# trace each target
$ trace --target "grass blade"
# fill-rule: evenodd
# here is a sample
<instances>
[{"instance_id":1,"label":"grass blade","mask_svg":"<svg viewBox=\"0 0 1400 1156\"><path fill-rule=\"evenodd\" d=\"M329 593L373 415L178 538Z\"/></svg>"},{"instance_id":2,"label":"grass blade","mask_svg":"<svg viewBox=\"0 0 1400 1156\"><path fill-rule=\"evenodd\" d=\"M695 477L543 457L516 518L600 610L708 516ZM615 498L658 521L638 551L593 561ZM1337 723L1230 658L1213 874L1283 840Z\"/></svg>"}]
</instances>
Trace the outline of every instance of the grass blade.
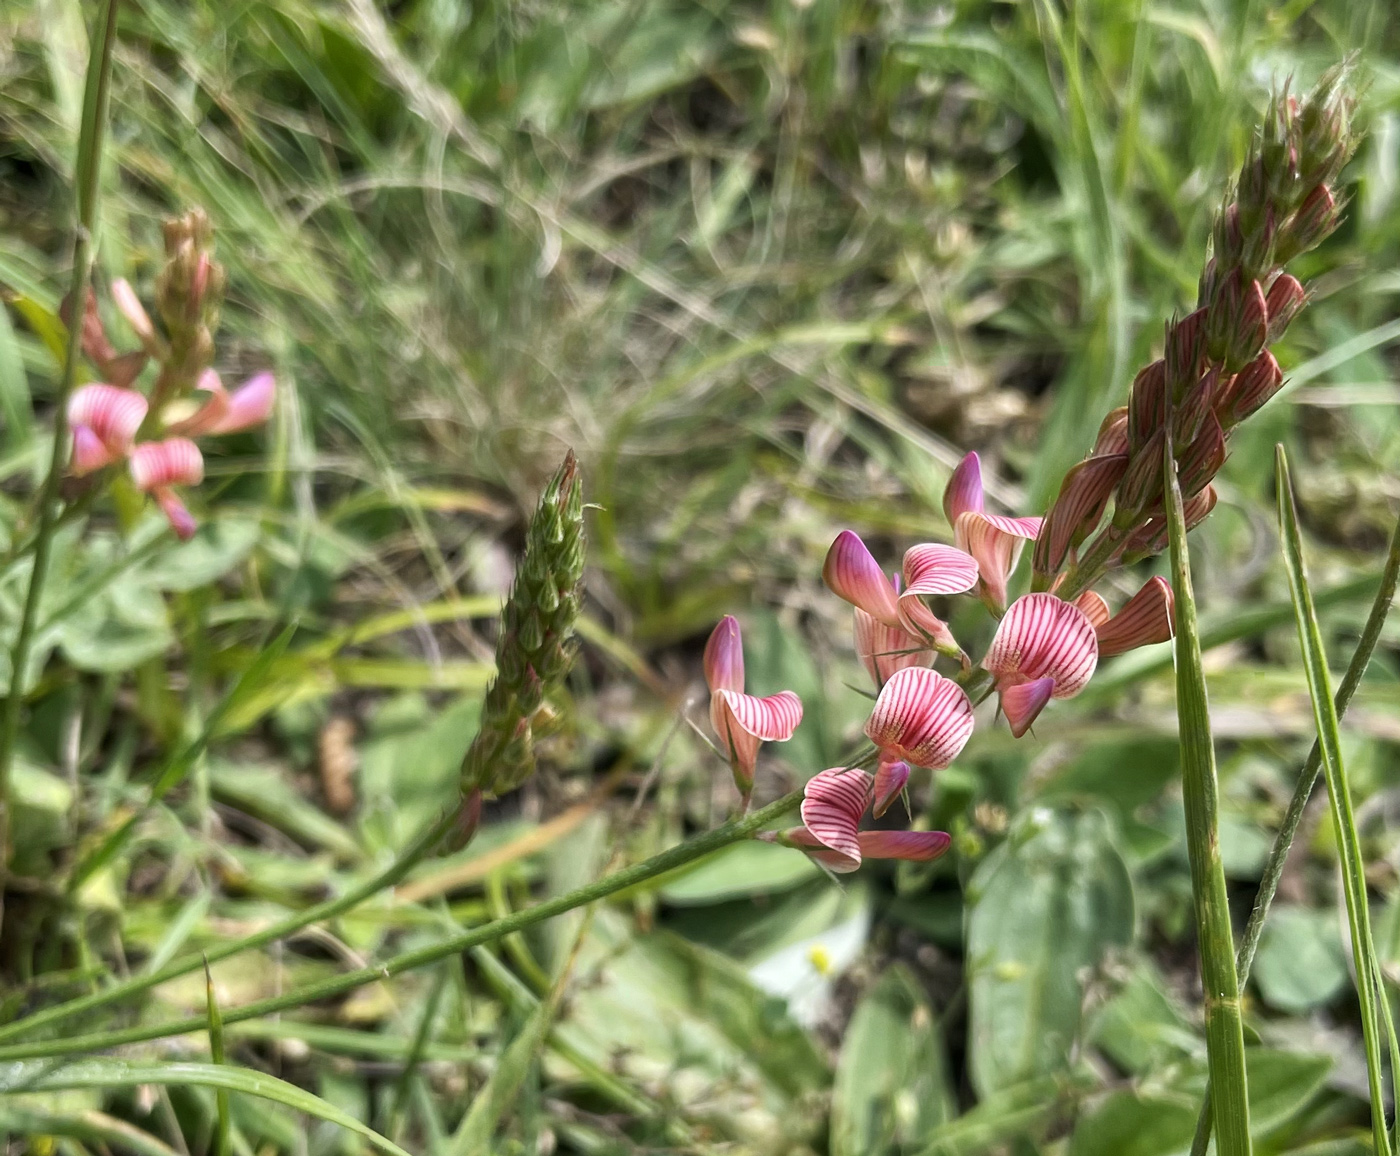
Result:
<instances>
[{"instance_id":1,"label":"grass blade","mask_svg":"<svg viewBox=\"0 0 1400 1156\"><path fill-rule=\"evenodd\" d=\"M226 1061L222 1021L207 958L205 964L206 998L211 1061L217 1065L224 1065ZM217 1156L229 1156L231 1126L228 1090L219 1087L215 1092L217 1118L216 1133L213 1150Z\"/></svg>"},{"instance_id":2,"label":"grass blade","mask_svg":"<svg viewBox=\"0 0 1400 1156\"><path fill-rule=\"evenodd\" d=\"M1164 447L1164 482L1176 616L1176 676L1184 803L1204 992L1209 1074L1214 1091L1213 1112L1220 1156L1250 1156L1251 1146L1242 1018L1226 883L1219 849L1217 775L1182 504L1170 437Z\"/></svg>"},{"instance_id":3,"label":"grass blade","mask_svg":"<svg viewBox=\"0 0 1400 1156\"><path fill-rule=\"evenodd\" d=\"M1278 512L1282 544L1318 738L1318 743L1341 859L1349 930L1353 949L1367 1063L1375 1152L1389 1154L1392 1150L1385 1124L1381 1029L1378 1003L1385 997L1377 981L1380 972L1371 931L1364 865L1344 761L1341 753L1338 718L1320 630L1308 583L1286 452L1280 444L1276 450Z\"/></svg>"}]
</instances>

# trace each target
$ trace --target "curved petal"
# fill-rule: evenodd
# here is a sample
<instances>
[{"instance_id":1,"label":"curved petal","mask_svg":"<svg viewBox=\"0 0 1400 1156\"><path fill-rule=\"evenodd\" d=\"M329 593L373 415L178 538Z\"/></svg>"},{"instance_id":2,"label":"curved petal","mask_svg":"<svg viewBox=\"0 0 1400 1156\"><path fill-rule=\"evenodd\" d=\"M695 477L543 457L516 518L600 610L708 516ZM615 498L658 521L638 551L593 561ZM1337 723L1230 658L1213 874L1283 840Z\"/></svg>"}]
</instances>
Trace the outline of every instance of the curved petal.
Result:
<instances>
[{"instance_id":1,"label":"curved petal","mask_svg":"<svg viewBox=\"0 0 1400 1156\"><path fill-rule=\"evenodd\" d=\"M942 649L957 650L957 644L947 627L922 601L923 596L950 595L964 592L976 585L978 576L977 563L970 555L955 547L939 544L921 544L910 548L905 554L903 568L904 588L897 598L898 616L905 629L933 640Z\"/></svg>"},{"instance_id":2,"label":"curved petal","mask_svg":"<svg viewBox=\"0 0 1400 1156\"><path fill-rule=\"evenodd\" d=\"M896 671L914 666L928 666L933 660L935 652L927 648L922 640L900 627L888 627L857 607L854 611L854 638L858 656L878 688L882 687Z\"/></svg>"},{"instance_id":3,"label":"curved petal","mask_svg":"<svg viewBox=\"0 0 1400 1156\"><path fill-rule=\"evenodd\" d=\"M1014 570L1026 541L1034 540L1042 527L1043 519L1034 517L1017 518L967 511L958 518L955 530L958 544L976 561L982 586L991 602L999 609L1005 606L1007 595L1007 580Z\"/></svg>"},{"instance_id":4,"label":"curved petal","mask_svg":"<svg viewBox=\"0 0 1400 1156\"><path fill-rule=\"evenodd\" d=\"M165 514L173 530L180 539L187 540L193 536L197 528L197 524L193 516L185 506L173 489L166 487L158 487L152 494Z\"/></svg>"},{"instance_id":5,"label":"curved petal","mask_svg":"<svg viewBox=\"0 0 1400 1156\"><path fill-rule=\"evenodd\" d=\"M913 666L895 673L882 690L864 731L887 758L934 769L944 769L955 759L971 736L974 725L972 708L967 696L958 684L930 669Z\"/></svg>"},{"instance_id":6,"label":"curved petal","mask_svg":"<svg viewBox=\"0 0 1400 1156\"><path fill-rule=\"evenodd\" d=\"M882 816L892 803L903 791L910 775L910 766L904 761L882 761L878 765L874 778L874 797L872 805L872 813L877 817Z\"/></svg>"},{"instance_id":7,"label":"curved petal","mask_svg":"<svg viewBox=\"0 0 1400 1156\"><path fill-rule=\"evenodd\" d=\"M149 349L156 341L156 331L150 318L129 282L122 278L115 278L110 285L111 295L116 306L143 345Z\"/></svg>"},{"instance_id":8,"label":"curved petal","mask_svg":"<svg viewBox=\"0 0 1400 1156\"><path fill-rule=\"evenodd\" d=\"M132 449L130 457L130 473L138 489L149 492L174 485L195 485L203 480L203 460L198 448L191 440L176 437L157 442L141 443Z\"/></svg>"},{"instance_id":9,"label":"curved petal","mask_svg":"<svg viewBox=\"0 0 1400 1156\"><path fill-rule=\"evenodd\" d=\"M116 458L91 429L84 425L75 425L72 429L73 444L69 462L69 472L75 476L81 476L111 464Z\"/></svg>"},{"instance_id":10,"label":"curved petal","mask_svg":"<svg viewBox=\"0 0 1400 1156\"><path fill-rule=\"evenodd\" d=\"M950 525L955 525L964 512L981 512L984 508L984 497L980 466L980 459L977 453L969 452L954 470L947 484L943 497L943 509Z\"/></svg>"},{"instance_id":11,"label":"curved petal","mask_svg":"<svg viewBox=\"0 0 1400 1156\"><path fill-rule=\"evenodd\" d=\"M248 429L264 423L271 415L275 402L275 376L270 372L263 372L255 375L229 395L226 412L210 431L215 434L228 434Z\"/></svg>"},{"instance_id":12,"label":"curved petal","mask_svg":"<svg viewBox=\"0 0 1400 1156\"><path fill-rule=\"evenodd\" d=\"M888 626L899 626L899 621L894 588L860 538L850 530L843 530L837 537L828 552L823 569L823 580L835 594Z\"/></svg>"},{"instance_id":13,"label":"curved petal","mask_svg":"<svg viewBox=\"0 0 1400 1156\"><path fill-rule=\"evenodd\" d=\"M777 841L783 844L804 851L810 858L836 873L849 873L855 871L860 865L859 851L855 854L832 850L825 845L805 827L796 827L783 832Z\"/></svg>"},{"instance_id":14,"label":"curved petal","mask_svg":"<svg viewBox=\"0 0 1400 1156\"><path fill-rule=\"evenodd\" d=\"M1154 576L1107 622L1095 626L1100 656L1117 655L1144 645L1166 641L1173 636L1174 610L1174 596L1170 583L1162 576Z\"/></svg>"},{"instance_id":15,"label":"curved petal","mask_svg":"<svg viewBox=\"0 0 1400 1156\"><path fill-rule=\"evenodd\" d=\"M1128 407L1124 406L1110 411L1101 424L1091 456L1102 456L1128 453L1130 446L1128 433L1129 415Z\"/></svg>"},{"instance_id":16,"label":"curved petal","mask_svg":"<svg viewBox=\"0 0 1400 1156\"><path fill-rule=\"evenodd\" d=\"M85 426L106 448L113 459L125 456L148 412L148 400L136 391L107 384L97 383L82 386L71 395L67 409L68 422L74 427Z\"/></svg>"},{"instance_id":17,"label":"curved petal","mask_svg":"<svg viewBox=\"0 0 1400 1156\"><path fill-rule=\"evenodd\" d=\"M196 391L206 394L208 399L188 416L167 423L166 430L171 433L198 436L214 432L219 424L226 416L230 405L230 398L217 372L212 369L206 369L201 374L195 387ZM188 406L188 402L177 403L183 408Z\"/></svg>"},{"instance_id":18,"label":"curved petal","mask_svg":"<svg viewBox=\"0 0 1400 1156\"><path fill-rule=\"evenodd\" d=\"M733 616L725 615L715 628L708 640L704 651L703 666L707 685L712 692L719 690L743 691L745 674L740 625Z\"/></svg>"},{"instance_id":19,"label":"curved petal","mask_svg":"<svg viewBox=\"0 0 1400 1156\"><path fill-rule=\"evenodd\" d=\"M1096 628L1108 621L1111 616L1111 611L1105 600L1098 594L1091 590L1085 590L1073 603L1082 611L1091 624Z\"/></svg>"},{"instance_id":20,"label":"curved petal","mask_svg":"<svg viewBox=\"0 0 1400 1156\"><path fill-rule=\"evenodd\" d=\"M799 697L794 691L786 690L771 696L761 698L729 690L722 689L716 692L724 701L740 729L762 741L786 741L790 738L803 717L803 708Z\"/></svg>"},{"instance_id":21,"label":"curved petal","mask_svg":"<svg viewBox=\"0 0 1400 1156\"><path fill-rule=\"evenodd\" d=\"M1093 627L1082 610L1050 593L1031 593L1014 602L998 627L983 663L984 667L996 675L1001 687L1048 677L1054 680L1054 698L1067 698L1079 693L1092 677L1097 661L1098 649Z\"/></svg>"},{"instance_id":22,"label":"curved petal","mask_svg":"<svg viewBox=\"0 0 1400 1156\"><path fill-rule=\"evenodd\" d=\"M945 854L951 845L951 837L947 832L931 831L911 831L875 830L858 833L859 852L864 858L881 859L896 859L920 862L933 860Z\"/></svg>"},{"instance_id":23,"label":"curved petal","mask_svg":"<svg viewBox=\"0 0 1400 1156\"><path fill-rule=\"evenodd\" d=\"M806 785L800 811L805 828L824 846L853 860L852 869L860 863L860 848L857 836L859 824L871 798L872 784L870 776L858 769L830 768L815 775Z\"/></svg>"},{"instance_id":24,"label":"curved petal","mask_svg":"<svg viewBox=\"0 0 1400 1156\"><path fill-rule=\"evenodd\" d=\"M1026 682L1007 685L1000 691L1000 703L1013 735L1018 738L1023 736L1053 695L1055 683L1052 678L1045 677Z\"/></svg>"}]
</instances>

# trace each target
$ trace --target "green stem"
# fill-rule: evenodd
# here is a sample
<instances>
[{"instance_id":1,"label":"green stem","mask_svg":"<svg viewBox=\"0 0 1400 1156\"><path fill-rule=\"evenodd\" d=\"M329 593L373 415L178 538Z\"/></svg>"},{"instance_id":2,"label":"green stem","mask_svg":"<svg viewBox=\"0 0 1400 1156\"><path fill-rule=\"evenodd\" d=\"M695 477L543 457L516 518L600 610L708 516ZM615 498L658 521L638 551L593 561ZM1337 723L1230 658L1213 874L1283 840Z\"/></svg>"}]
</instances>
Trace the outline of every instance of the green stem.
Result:
<instances>
[{"instance_id":1,"label":"green stem","mask_svg":"<svg viewBox=\"0 0 1400 1156\"><path fill-rule=\"evenodd\" d=\"M1209 1075L1216 1092L1213 1103L1219 1156L1251 1156L1251 1144L1242 1017L1226 885L1218 839L1218 782L1209 713L1181 495L1169 441L1164 448L1163 467L1176 619L1177 694L1186 828L1201 959Z\"/></svg>"},{"instance_id":2,"label":"green stem","mask_svg":"<svg viewBox=\"0 0 1400 1156\"><path fill-rule=\"evenodd\" d=\"M104 0L97 26L102 30L95 43L86 78L85 103L78 145L76 179L78 207L70 293L71 320L62 374L55 400L51 460L39 497L33 563L16 639L11 653L9 686L0 720L0 871L6 870L9 860L10 774L17 740L23 701L25 673L28 667L58 514L59 488L66 468L68 453L67 404L76 382L87 287L91 270L102 153L110 94L110 78L119 0Z\"/></svg>"},{"instance_id":3,"label":"green stem","mask_svg":"<svg viewBox=\"0 0 1400 1156\"><path fill-rule=\"evenodd\" d=\"M1290 850L1321 769L1321 747L1314 741L1301 772L1270 852L1250 917L1237 955L1237 968L1241 989L1247 983L1258 944ZM1339 719L1344 716L1365 673L1380 637L1400 583L1400 520L1396 521L1376 595L1356 648L1336 693L1335 708ZM1208 1086L1190 1156L1206 1156L1211 1130L1210 1091Z\"/></svg>"},{"instance_id":4,"label":"green stem","mask_svg":"<svg viewBox=\"0 0 1400 1156\"><path fill-rule=\"evenodd\" d=\"M794 808L801 801L802 791L794 791L769 805L576 890L425 947L277 996L228 1010L222 1016L225 1026L340 995L353 989L409 971L504 936L646 882L750 836ZM124 1044L181 1035L206 1028L206 1018L198 1016L166 1023L0 1047L0 1061L88 1053ZM21 1024L32 1027L39 1017L32 1017ZM250 941L244 941L230 950L242 950Z\"/></svg>"}]
</instances>

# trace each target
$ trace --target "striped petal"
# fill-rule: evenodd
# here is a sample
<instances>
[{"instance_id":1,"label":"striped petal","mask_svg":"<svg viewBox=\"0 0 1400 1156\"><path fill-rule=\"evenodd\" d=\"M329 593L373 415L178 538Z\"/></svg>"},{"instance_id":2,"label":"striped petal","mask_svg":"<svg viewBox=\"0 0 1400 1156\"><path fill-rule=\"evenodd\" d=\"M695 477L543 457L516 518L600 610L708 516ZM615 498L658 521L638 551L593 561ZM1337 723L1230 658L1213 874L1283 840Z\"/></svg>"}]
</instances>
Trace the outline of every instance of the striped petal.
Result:
<instances>
[{"instance_id":1,"label":"striped petal","mask_svg":"<svg viewBox=\"0 0 1400 1156\"><path fill-rule=\"evenodd\" d=\"M1000 690L1000 704L1003 713L1006 717L1013 735L1018 738L1023 736L1052 697L1055 689L1055 683L1052 678L1044 677L1027 682L1009 684Z\"/></svg>"},{"instance_id":2,"label":"striped petal","mask_svg":"<svg viewBox=\"0 0 1400 1156\"><path fill-rule=\"evenodd\" d=\"M857 653L878 689L884 685L897 671L909 667L930 665L934 658L934 651L927 648L921 639L899 627L887 626L858 608L854 612L854 636Z\"/></svg>"},{"instance_id":3,"label":"striped petal","mask_svg":"<svg viewBox=\"0 0 1400 1156\"><path fill-rule=\"evenodd\" d=\"M894 588L860 538L850 530L842 530L829 550L823 568L823 580L835 594L888 626L900 625Z\"/></svg>"},{"instance_id":4,"label":"striped petal","mask_svg":"<svg viewBox=\"0 0 1400 1156\"><path fill-rule=\"evenodd\" d=\"M977 564L981 586L987 599L999 613L1005 606L1007 595L1007 582L1017 563L1026 542L1036 540L1044 520L1036 517L1016 518L970 511L959 516L955 528L957 544L971 556Z\"/></svg>"},{"instance_id":5,"label":"striped petal","mask_svg":"<svg viewBox=\"0 0 1400 1156\"><path fill-rule=\"evenodd\" d=\"M873 830L858 833L859 852L863 858L880 859L892 859L922 862L938 858L947 852L951 844L951 837L947 832L923 831Z\"/></svg>"},{"instance_id":6,"label":"striped petal","mask_svg":"<svg viewBox=\"0 0 1400 1156\"><path fill-rule=\"evenodd\" d=\"M1170 583L1162 576L1154 576L1106 623L1095 625L1100 655L1105 657L1120 654L1144 645L1166 641L1173 636L1174 598Z\"/></svg>"},{"instance_id":7,"label":"striped petal","mask_svg":"<svg viewBox=\"0 0 1400 1156\"><path fill-rule=\"evenodd\" d=\"M176 437L157 442L141 443L133 448L130 457L130 473L137 487L147 492L175 485L195 485L203 480L203 459L198 447L189 439Z\"/></svg>"},{"instance_id":8,"label":"striped petal","mask_svg":"<svg viewBox=\"0 0 1400 1156\"><path fill-rule=\"evenodd\" d=\"M870 776L858 769L832 768L817 773L806 785L800 810L805 829L823 846L847 859L851 865L837 870L854 870L860 863L861 855L858 833L859 824L871 800L872 784Z\"/></svg>"},{"instance_id":9,"label":"striped petal","mask_svg":"<svg viewBox=\"0 0 1400 1156\"><path fill-rule=\"evenodd\" d=\"M942 769L950 765L966 744L974 728L972 708L967 696L958 684L930 669L913 666L895 673L882 689L864 731L888 760L902 760L923 767Z\"/></svg>"},{"instance_id":10,"label":"striped petal","mask_svg":"<svg viewBox=\"0 0 1400 1156\"><path fill-rule=\"evenodd\" d=\"M1098 650L1093 628L1083 611L1049 593L1031 593L1014 602L997 628L983 665L996 676L1001 687L1048 677L1054 681L1053 698L1067 698L1079 693L1091 678L1096 666Z\"/></svg>"},{"instance_id":11,"label":"striped petal","mask_svg":"<svg viewBox=\"0 0 1400 1156\"><path fill-rule=\"evenodd\" d=\"M1111 611L1105 600L1093 590L1086 590L1073 603L1081 610L1092 625L1097 628L1111 617Z\"/></svg>"},{"instance_id":12,"label":"striped petal","mask_svg":"<svg viewBox=\"0 0 1400 1156\"><path fill-rule=\"evenodd\" d=\"M1060 569L1070 549L1083 541L1099 522L1109 499L1127 469L1129 459L1125 453L1084 459L1068 471L1037 539L1035 569L1042 574L1054 574Z\"/></svg>"},{"instance_id":13,"label":"striped petal","mask_svg":"<svg viewBox=\"0 0 1400 1156\"><path fill-rule=\"evenodd\" d=\"M1090 456L1104 456L1128 453L1130 448L1128 429L1129 423L1129 407L1123 406L1110 411L1101 424Z\"/></svg>"},{"instance_id":14,"label":"striped petal","mask_svg":"<svg viewBox=\"0 0 1400 1156\"><path fill-rule=\"evenodd\" d=\"M67 407L68 422L75 428L84 426L100 441L114 460L126 455L147 414L148 400L136 391L107 384L97 383L82 386L73 393Z\"/></svg>"},{"instance_id":15,"label":"striped petal","mask_svg":"<svg viewBox=\"0 0 1400 1156\"><path fill-rule=\"evenodd\" d=\"M785 741L790 739L802 717L802 705L798 696L792 691L784 691L764 699L732 690L720 689L713 692L711 698L711 721L717 736L728 752L736 783L742 793L747 794L751 788L760 743L764 741Z\"/></svg>"},{"instance_id":16,"label":"striped petal","mask_svg":"<svg viewBox=\"0 0 1400 1156\"><path fill-rule=\"evenodd\" d=\"M901 761L882 761L878 765L874 778L874 798L871 810L876 817L882 816L892 803L904 790L910 775L910 768L908 763Z\"/></svg>"},{"instance_id":17,"label":"striped petal","mask_svg":"<svg viewBox=\"0 0 1400 1156\"><path fill-rule=\"evenodd\" d=\"M116 460L112 453L89 427L82 425L75 425L72 429L73 444L69 462L69 470L72 475L79 477L104 467Z\"/></svg>"},{"instance_id":18,"label":"striped petal","mask_svg":"<svg viewBox=\"0 0 1400 1156\"><path fill-rule=\"evenodd\" d=\"M903 568L904 588L897 598L899 620L905 629L932 640L939 648L956 652L958 647L946 624L931 611L923 601L923 597L956 594L972 589L978 581L977 563L970 555L955 547L939 544L921 544L910 548L905 554Z\"/></svg>"},{"instance_id":19,"label":"striped petal","mask_svg":"<svg viewBox=\"0 0 1400 1156\"><path fill-rule=\"evenodd\" d=\"M703 668L707 685L712 692L720 690L743 691L745 674L741 632L737 620L732 616L726 615L715 628L708 640L704 651Z\"/></svg>"},{"instance_id":20,"label":"striped petal","mask_svg":"<svg viewBox=\"0 0 1400 1156\"><path fill-rule=\"evenodd\" d=\"M965 512L981 512L984 508L984 497L980 466L980 459L977 453L971 451L962 460L952 473L943 496L943 509L950 525L955 525Z\"/></svg>"},{"instance_id":21,"label":"striped petal","mask_svg":"<svg viewBox=\"0 0 1400 1156\"><path fill-rule=\"evenodd\" d=\"M267 421L274 407L276 390L274 374L263 372L254 376L229 395L226 411L210 431L215 434L229 434L242 431L262 424Z\"/></svg>"},{"instance_id":22,"label":"striped petal","mask_svg":"<svg viewBox=\"0 0 1400 1156\"><path fill-rule=\"evenodd\" d=\"M777 841L783 844L803 851L813 860L823 865L830 871L843 874L855 871L860 866L859 842L855 854L829 849L805 827L798 827L787 830L780 835Z\"/></svg>"}]
</instances>

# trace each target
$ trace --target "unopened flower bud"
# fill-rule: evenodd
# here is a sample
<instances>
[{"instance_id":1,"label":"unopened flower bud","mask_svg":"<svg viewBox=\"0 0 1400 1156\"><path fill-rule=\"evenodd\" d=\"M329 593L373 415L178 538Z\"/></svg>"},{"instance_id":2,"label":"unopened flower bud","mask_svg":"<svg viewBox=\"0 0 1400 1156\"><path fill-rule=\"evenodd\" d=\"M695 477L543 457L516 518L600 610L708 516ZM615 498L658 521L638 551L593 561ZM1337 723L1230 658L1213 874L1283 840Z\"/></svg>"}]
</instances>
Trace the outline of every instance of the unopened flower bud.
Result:
<instances>
[{"instance_id":1,"label":"unopened flower bud","mask_svg":"<svg viewBox=\"0 0 1400 1156\"><path fill-rule=\"evenodd\" d=\"M1268 321L1268 340L1271 344L1279 339L1306 303L1307 297L1304 288L1296 278L1284 272L1274 280L1266 296L1266 305Z\"/></svg>"},{"instance_id":2,"label":"unopened flower bud","mask_svg":"<svg viewBox=\"0 0 1400 1156\"><path fill-rule=\"evenodd\" d=\"M1287 260L1314 247L1335 229L1339 219L1340 211L1335 198L1326 184L1318 184L1305 198L1288 227Z\"/></svg>"},{"instance_id":3,"label":"unopened flower bud","mask_svg":"<svg viewBox=\"0 0 1400 1156\"><path fill-rule=\"evenodd\" d=\"M1173 397L1179 397L1197 378L1205 351L1204 334L1206 310L1199 309L1167 327L1164 357L1166 382L1171 389Z\"/></svg>"},{"instance_id":4,"label":"unopened flower bud","mask_svg":"<svg viewBox=\"0 0 1400 1156\"><path fill-rule=\"evenodd\" d=\"M1163 456L1166 433L1164 428L1159 428L1141 450L1134 452L1118 487L1117 506L1112 524L1120 530L1126 530L1136 524L1141 514L1161 498L1162 487Z\"/></svg>"},{"instance_id":5,"label":"unopened flower bud","mask_svg":"<svg viewBox=\"0 0 1400 1156\"><path fill-rule=\"evenodd\" d=\"M1183 498L1191 498L1202 491L1223 465L1226 458L1226 444L1221 425L1212 413L1207 417L1199 434L1181 455L1178 464L1178 473Z\"/></svg>"},{"instance_id":6,"label":"unopened flower bud","mask_svg":"<svg viewBox=\"0 0 1400 1156\"><path fill-rule=\"evenodd\" d=\"M1200 377L1196 384L1188 390L1174 409L1172 422L1174 451L1179 453L1195 439L1200 430L1206 415L1210 413L1217 400L1219 368L1211 365Z\"/></svg>"},{"instance_id":7,"label":"unopened flower bud","mask_svg":"<svg viewBox=\"0 0 1400 1156\"><path fill-rule=\"evenodd\" d=\"M1035 573L1046 576L1056 573L1064 563L1070 549L1079 545L1096 529L1114 489L1128 467L1128 454L1087 457L1068 471L1036 541L1033 557Z\"/></svg>"},{"instance_id":8,"label":"unopened flower bud","mask_svg":"<svg viewBox=\"0 0 1400 1156\"><path fill-rule=\"evenodd\" d=\"M1159 359L1138 373L1132 385L1129 404L1128 441L1133 454L1137 454L1152 436L1164 427L1166 410L1166 377L1165 362Z\"/></svg>"},{"instance_id":9,"label":"unopened flower bud","mask_svg":"<svg viewBox=\"0 0 1400 1156\"><path fill-rule=\"evenodd\" d=\"M1283 380L1281 371L1273 355L1266 350L1241 370L1234 378L1217 403L1216 410L1221 426L1228 431L1262 407L1281 387Z\"/></svg>"},{"instance_id":10,"label":"unopened flower bud","mask_svg":"<svg viewBox=\"0 0 1400 1156\"><path fill-rule=\"evenodd\" d=\"M1129 415L1127 406L1111 410L1101 424L1091 455L1097 457L1127 453L1130 445L1128 433Z\"/></svg>"}]
</instances>

